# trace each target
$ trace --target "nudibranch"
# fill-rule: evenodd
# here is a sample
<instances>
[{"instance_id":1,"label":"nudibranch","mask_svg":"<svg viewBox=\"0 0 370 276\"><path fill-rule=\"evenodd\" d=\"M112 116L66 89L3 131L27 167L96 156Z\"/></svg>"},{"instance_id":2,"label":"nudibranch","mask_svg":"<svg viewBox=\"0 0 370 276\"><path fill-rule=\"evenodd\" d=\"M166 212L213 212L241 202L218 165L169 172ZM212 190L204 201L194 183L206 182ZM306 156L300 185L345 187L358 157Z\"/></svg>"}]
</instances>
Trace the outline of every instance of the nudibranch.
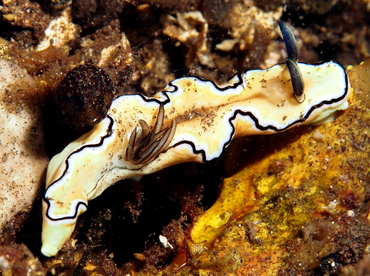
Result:
<instances>
[{"instance_id":1,"label":"nudibranch","mask_svg":"<svg viewBox=\"0 0 370 276\"><path fill-rule=\"evenodd\" d=\"M173 80L163 90L150 97L139 95L125 95L114 100L105 118L89 132L72 142L60 153L53 157L48 166L46 178L46 189L43 201L42 253L46 256L54 256L70 237L75 227L78 217L87 210L89 200L96 198L106 189L118 181L153 173L173 165L186 162L205 162L218 157L234 138L249 135L274 134L301 125L326 123L333 119L336 111L346 109L350 92L350 85L344 69L333 61L318 65L296 64L300 72L300 81L304 80L304 91L305 99L301 102L295 98L291 80L291 75L286 65L277 65L265 70L251 70L235 76L228 82L222 85L194 77L186 77Z\"/></svg>"}]
</instances>

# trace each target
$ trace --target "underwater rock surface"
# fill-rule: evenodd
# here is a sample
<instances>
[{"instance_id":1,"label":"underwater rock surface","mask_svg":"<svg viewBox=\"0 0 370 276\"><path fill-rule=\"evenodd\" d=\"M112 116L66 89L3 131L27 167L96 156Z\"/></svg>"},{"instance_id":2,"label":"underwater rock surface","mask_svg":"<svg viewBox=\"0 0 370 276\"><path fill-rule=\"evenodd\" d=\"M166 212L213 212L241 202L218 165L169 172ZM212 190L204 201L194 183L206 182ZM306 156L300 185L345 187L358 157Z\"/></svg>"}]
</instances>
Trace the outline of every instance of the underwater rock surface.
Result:
<instances>
[{"instance_id":1,"label":"underwater rock surface","mask_svg":"<svg viewBox=\"0 0 370 276\"><path fill-rule=\"evenodd\" d=\"M0 189L0 230L12 219L14 215L21 211L28 211L42 187L43 174L49 160L46 154L43 141L41 103L36 92L36 84L32 77L26 72L16 65L14 60L10 60L0 59L0 146L1 166Z\"/></svg>"}]
</instances>

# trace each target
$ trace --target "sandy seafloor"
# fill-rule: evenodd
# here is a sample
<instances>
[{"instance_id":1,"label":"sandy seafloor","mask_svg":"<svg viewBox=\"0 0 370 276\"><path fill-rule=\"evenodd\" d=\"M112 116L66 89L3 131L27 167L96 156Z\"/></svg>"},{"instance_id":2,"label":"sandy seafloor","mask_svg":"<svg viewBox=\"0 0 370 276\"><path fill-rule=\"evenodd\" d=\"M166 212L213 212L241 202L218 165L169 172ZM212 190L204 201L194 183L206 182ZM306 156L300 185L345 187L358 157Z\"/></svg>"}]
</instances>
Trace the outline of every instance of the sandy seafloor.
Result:
<instances>
[{"instance_id":1,"label":"sandy seafloor","mask_svg":"<svg viewBox=\"0 0 370 276\"><path fill-rule=\"evenodd\" d=\"M109 1L87 0L16 1L4 0L0 4L0 80L1 96L0 155L1 161L0 194L0 270L3 275L341 275L370 275L370 204L369 146L370 134L370 63L368 59L370 48L370 2L366 0L297 1L199 0L168 1L164 0ZM221 157L205 164L181 164L144 177L140 181L128 180L121 181L90 202L88 211L80 218L73 236L55 257L47 258L41 254L41 199L44 188L45 170L49 159L64 148L68 143L88 131L88 127L76 125L74 117L85 120L79 113L67 119L55 103L54 96L58 85L68 72L79 65L88 64L102 68L109 76L114 87L114 96L141 93L149 96L163 88L169 80L185 76L196 76L222 84L239 72L255 69L264 69L284 61L286 54L276 21L280 19L288 23L297 38L299 61L312 64L333 60L346 68L353 91L348 109L338 113L334 122L314 127L299 127L277 135L247 137L234 141ZM166 237L171 247L159 242L159 235Z\"/></svg>"}]
</instances>

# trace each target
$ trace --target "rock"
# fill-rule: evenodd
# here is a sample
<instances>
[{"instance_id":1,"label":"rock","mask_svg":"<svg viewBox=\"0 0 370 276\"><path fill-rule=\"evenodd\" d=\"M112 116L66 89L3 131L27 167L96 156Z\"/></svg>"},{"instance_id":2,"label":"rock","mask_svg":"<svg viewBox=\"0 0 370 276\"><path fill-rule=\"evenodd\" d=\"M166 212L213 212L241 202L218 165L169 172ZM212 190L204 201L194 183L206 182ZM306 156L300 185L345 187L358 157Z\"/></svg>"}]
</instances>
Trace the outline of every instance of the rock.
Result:
<instances>
[{"instance_id":1,"label":"rock","mask_svg":"<svg viewBox=\"0 0 370 276\"><path fill-rule=\"evenodd\" d=\"M4 226L14 215L21 211L26 210L31 206L42 184L43 174L48 162L44 147L42 130L40 97L36 92L36 83L30 75L29 75L13 62L5 59L0 59L0 158L1 162L0 179L0 231Z\"/></svg>"}]
</instances>

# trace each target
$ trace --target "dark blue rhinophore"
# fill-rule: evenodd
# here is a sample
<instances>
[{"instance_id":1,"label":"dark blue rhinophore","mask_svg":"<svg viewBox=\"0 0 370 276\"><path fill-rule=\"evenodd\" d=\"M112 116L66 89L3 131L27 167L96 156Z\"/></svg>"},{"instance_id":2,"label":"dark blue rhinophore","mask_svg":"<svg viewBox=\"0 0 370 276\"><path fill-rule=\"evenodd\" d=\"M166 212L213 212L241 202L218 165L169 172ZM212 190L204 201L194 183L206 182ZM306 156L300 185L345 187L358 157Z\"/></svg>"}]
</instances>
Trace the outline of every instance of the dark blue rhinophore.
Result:
<instances>
[{"instance_id":1,"label":"dark blue rhinophore","mask_svg":"<svg viewBox=\"0 0 370 276\"><path fill-rule=\"evenodd\" d=\"M286 64L290 74L291 78L292 87L294 92L294 95L298 102L302 103L305 99L304 93L304 84L302 75L297 63L292 60L288 58L286 60Z\"/></svg>"},{"instance_id":2,"label":"dark blue rhinophore","mask_svg":"<svg viewBox=\"0 0 370 276\"><path fill-rule=\"evenodd\" d=\"M296 40L294 35L292 31L283 21L279 21L278 24L283 37L287 52L286 65L289 71L290 77L291 77L292 87L296 100L301 103L305 100L304 89L304 83L302 75L298 65L298 52Z\"/></svg>"},{"instance_id":3,"label":"dark blue rhinophore","mask_svg":"<svg viewBox=\"0 0 370 276\"><path fill-rule=\"evenodd\" d=\"M296 40L294 35L292 31L287 25L285 22L281 21L279 21L278 24L283 37L284 42L286 47L287 54L287 58L290 59L295 62L298 62L298 52Z\"/></svg>"}]
</instances>

